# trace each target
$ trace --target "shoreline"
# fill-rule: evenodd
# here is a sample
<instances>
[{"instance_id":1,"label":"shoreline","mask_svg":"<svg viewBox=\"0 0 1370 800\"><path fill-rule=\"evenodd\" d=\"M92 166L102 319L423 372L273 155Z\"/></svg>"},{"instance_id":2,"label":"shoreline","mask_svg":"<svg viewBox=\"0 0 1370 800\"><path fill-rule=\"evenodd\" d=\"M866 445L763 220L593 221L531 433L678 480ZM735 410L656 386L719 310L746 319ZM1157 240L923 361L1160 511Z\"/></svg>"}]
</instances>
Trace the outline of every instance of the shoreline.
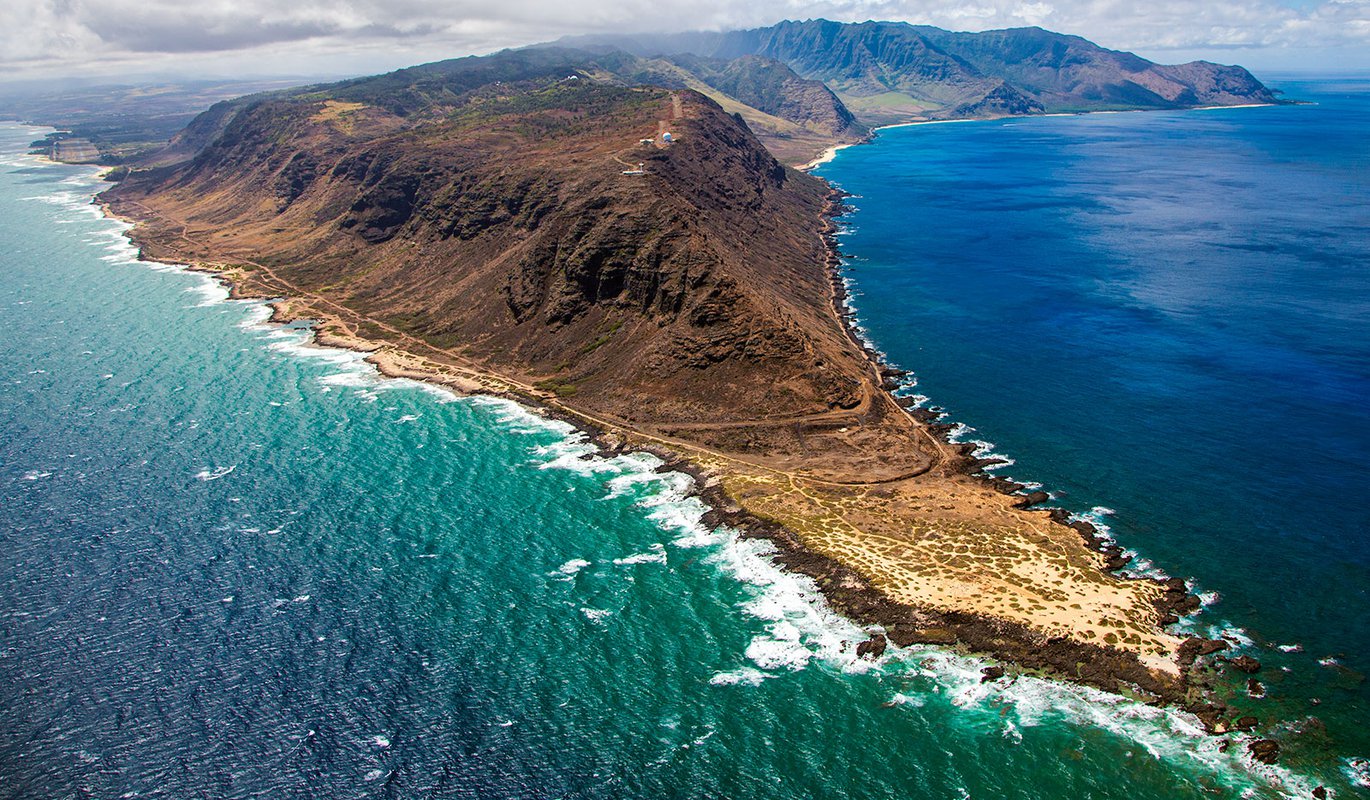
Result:
<instances>
[{"instance_id":1,"label":"shoreline","mask_svg":"<svg viewBox=\"0 0 1370 800\"><path fill-rule=\"evenodd\" d=\"M936 119L919 120L874 126L869 129L869 135L861 141L830 146L810 161L794 166L799 171L808 173L833 160L841 150L851 147L871 143L878 132L893 129L920 126L988 122L1007 120L1022 120L1070 117L1125 113L1141 113L1171 111L1207 111L1233 109L1265 108L1296 104L1292 101L1288 103L1254 103L1231 105L1198 106L1172 109L1139 109L1107 110L1010 115L970 118Z\"/></svg>"},{"instance_id":2,"label":"shoreline","mask_svg":"<svg viewBox=\"0 0 1370 800\"><path fill-rule=\"evenodd\" d=\"M466 395L489 395L515 401L546 417L566 422L585 434L601 456L643 451L662 459L663 467L692 477L695 492L708 507L705 524L730 526L747 538L765 538L777 546L776 560L788 570L813 578L834 611L859 624L884 630L856 648L858 655L880 656L889 641L901 646L920 643L941 645L1001 660L1029 672L1039 671L1060 679L1092 686L1117 694L1173 706L1196 715L1211 733L1224 733L1235 729L1224 722L1226 708L1194 701L1193 657L1218 651L1224 644L1191 639L1179 648L1175 681L1161 680L1130 651L1045 634L1027 624L991 615L907 604L891 598L867 577L839 559L813 549L797 531L744 507L729 493L724 477L730 466L707 450L620 427L566 405L555 397L491 371L435 362L392 340L379 341L352 335L342 316L322 311L319 302L335 304L313 293L274 292L262 275L197 261L184 268L210 276L227 286L233 299L264 299L272 311L270 322L309 321L316 346L361 351L383 376L423 381ZM891 367L857 335L840 272L841 261L832 220L846 211L840 190L832 190L819 230L827 249L825 268L832 291L833 311L877 377L877 387L960 458L954 472L1015 500L1014 508L1035 506L1047 497L1023 493L1024 485L983 473L984 462L968 455L975 445L951 442L946 435L951 426L941 425L889 395L893 376L904 373ZM1159 586L1154 609L1163 622L1198 608L1198 602L1185 591L1183 582L1130 579ZM1052 520L1073 530L1093 552L1100 553L1107 564L1122 551L1106 542L1090 524L1052 511ZM152 262L136 232L141 224L96 198L106 215L133 226L124 232L144 259ZM337 305L362 320L363 315ZM442 352L418 339L420 345Z\"/></svg>"},{"instance_id":3,"label":"shoreline","mask_svg":"<svg viewBox=\"0 0 1370 800\"><path fill-rule=\"evenodd\" d=\"M800 165L795 165L794 169L807 173L817 168L822 165L830 162L836 157L837 153L843 149L861 144L869 143L869 137L866 141L833 145L825 149L817 156L813 159ZM878 129L872 129L872 133Z\"/></svg>"},{"instance_id":4,"label":"shoreline","mask_svg":"<svg viewBox=\"0 0 1370 800\"><path fill-rule=\"evenodd\" d=\"M885 380L882 387L904 410L925 424L942 443L960 452L965 459L964 470L966 475L1004 495L1020 498L1020 508L1035 507L1047 511L1053 521L1077 532L1088 548L1104 558L1104 572L1116 574L1128 565L1124 548L1100 532L1096 525L1065 508L1042 506L1052 498L1040 486L993 474L985 469L1003 463L999 457L977 458L978 443L952 441L957 425L943 421L945 414L924 408L927 399L894 398L895 379L913 373L888 363L883 353L868 344L854 323L856 312L840 271L842 260L835 224L830 223L823 235L829 247L828 271L841 323L848 336ZM1155 583L1164 589L1164 595L1157 600L1156 608L1161 617L1159 626L1166 627L1202 609L1202 601L1190 591L1184 579L1167 575L1157 578L1137 576L1128 579ZM1182 670L1192 667L1200 656L1219 652L1230 647L1226 641L1189 636L1179 653ZM848 193L828 183L832 190L831 201L835 208L829 219L834 220L855 210L843 202ZM1213 723L1219 708L1192 706L1186 709L1200 717L1213 734Z\"/></svg>"}]
</instances>

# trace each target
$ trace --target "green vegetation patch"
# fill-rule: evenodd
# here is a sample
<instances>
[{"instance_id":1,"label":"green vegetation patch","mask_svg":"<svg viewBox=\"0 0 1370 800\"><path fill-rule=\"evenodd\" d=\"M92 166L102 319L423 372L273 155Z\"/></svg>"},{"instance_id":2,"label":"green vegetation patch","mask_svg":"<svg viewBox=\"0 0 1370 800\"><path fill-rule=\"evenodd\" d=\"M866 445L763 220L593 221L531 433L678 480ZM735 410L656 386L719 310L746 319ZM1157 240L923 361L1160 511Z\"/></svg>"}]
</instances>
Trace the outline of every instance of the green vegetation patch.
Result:
<instances>
[{"instance_id":1,"label":"green vegetation patch","mask_svg":"<svg viewBox=\"0 0 1370 800\"><path fill-rule=\"evenodd\" d=\"M578 387L574 383L556 378L550 378L534 383L535 388L544 391L549 391L560 397L570 397L576 395L578 391Z\"/></svg>"}]
</instances>

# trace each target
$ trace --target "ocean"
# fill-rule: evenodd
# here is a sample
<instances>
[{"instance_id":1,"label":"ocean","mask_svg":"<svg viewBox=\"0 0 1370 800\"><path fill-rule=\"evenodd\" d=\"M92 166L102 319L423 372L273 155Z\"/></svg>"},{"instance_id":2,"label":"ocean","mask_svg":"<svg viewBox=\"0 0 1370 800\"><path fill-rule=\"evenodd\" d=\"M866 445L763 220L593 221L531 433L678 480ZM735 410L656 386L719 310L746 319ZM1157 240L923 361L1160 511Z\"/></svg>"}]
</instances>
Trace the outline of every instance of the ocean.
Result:
<instances>
[{"instance_id":1,"label":"ocean","mask_svg":"<svg viewBox=\"0 0 1370 800\"><path fill-rule=\"evenodd\" d=\"M1344 797L1366 789L1365 699L1366 515L1354 502L1370 440L1357 406L1366 386L1364 146L1365 86L1290 86L1320 106L1024 120L897 129L841 154L820 173L858 195L843 238L854 304L872 342L918 376L918 391L1014 460L1006 474L1042 483L1068 508L1103 518L1145 568L1192 578L1212 603L1191 626L1225 632L1262 660L1270 699L1252 702L1290 755L1276 768L1255 764L1183 714L1032 676L981 684L982 659L931 647L893 649L875 665L854 658L867 633L828 611L812 582L779 571L763 543L706 527L688 481L645 454L603 458L571 428L501 399L463 398L409 381L383 379L357 354L313 347L303 326L269 324L263 303L234 300L206 276L139 260L116 223L89 202L102 185L89 168L46 164L23 154L38 129L0 125L0 587L0 797L659 798L1142 798L1307 796L1320 783Z\"/></svg>"}]
</instances>

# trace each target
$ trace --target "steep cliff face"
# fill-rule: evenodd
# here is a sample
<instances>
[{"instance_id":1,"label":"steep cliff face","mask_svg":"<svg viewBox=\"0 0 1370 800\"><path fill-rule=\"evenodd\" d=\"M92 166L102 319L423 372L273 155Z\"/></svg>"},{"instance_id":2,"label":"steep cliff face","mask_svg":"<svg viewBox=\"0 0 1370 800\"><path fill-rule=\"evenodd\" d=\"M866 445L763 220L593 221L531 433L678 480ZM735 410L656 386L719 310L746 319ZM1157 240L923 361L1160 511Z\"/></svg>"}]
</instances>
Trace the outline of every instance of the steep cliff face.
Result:
<instances>
[{"instance_id":1,"label":"steep cliff face","mask_svg":"<svg viewBox=\"0 0 1370 800\"><path fill-rule=\"evenodd\" d=\"M822 82L801 77L782 62L759 56L747 56L726 60L681 56L673 60L698 76L710 86L737 100L763 112L835 137L859 137L867 133L840 100Z\"/></svg>"},{"instance_id":2,"label":"steep cliff face","mask_svg":"<svg viewBox=\"0 0 1370 800\"><path fill-rule=\"evenodd\" d=\"M1275 102L1275 97L1245 69L1202 62L1173 66L1158 65L1130 53L1108 50L1077 36L1064 35L1037 28L1023 28L971 34L953 33L930 27L918 27L917 34L984 73L1003 76L1009 82L1038 98L1047 111L1087 110L1112 107L1127 108L1164 108Z\"/></svg>"},{"instance_id":3,"label":"steep cliff face","mask_svg":"<svg viewBox=\"0 0 1370 800\"><path fill-rule=\"evenodd\" d=\"M838 23L825 20L787 21L766 28L718 33L620 37L610 36L581 37L575 41L610 44L638 54L692 54L729 59L758 54L785 63L803 77L824 81L863 124L880 124L918 119L941 119L1067 111L1164 108L1275 102L1274 96L1244 69L1199 62L1175 66L1158 65L1132 54L1105 49L1082 38L1034 28L965 33L892 22Z\"/></svg>"},{"instance_id":4,"label":"steep cliff face","mask_svg":"<svg viewBox=\"0 0 1370 800\"><path fill-rule=\"evenodd\" d=\"M578 404L624 419L655 424L775 417L851 407L860 401L864 365L829 310L819 222L827 193L823 183L780 165L740 121L697 92L623 88L576 77L485 84L445 98L442 113L409 101L372 106L368 87L352 84L242 103L229 118L218 108L204 126L222 128L193 159L174 167L137 172L106 195L115 207L164 220L151 237L177 256L251 261L301 289L323 293L356 311L505 371L574 395ZM676 141L666 146L656 134L666 127ZM641 161L646 175L622 174Z\"/></svg>"}]
</instances>

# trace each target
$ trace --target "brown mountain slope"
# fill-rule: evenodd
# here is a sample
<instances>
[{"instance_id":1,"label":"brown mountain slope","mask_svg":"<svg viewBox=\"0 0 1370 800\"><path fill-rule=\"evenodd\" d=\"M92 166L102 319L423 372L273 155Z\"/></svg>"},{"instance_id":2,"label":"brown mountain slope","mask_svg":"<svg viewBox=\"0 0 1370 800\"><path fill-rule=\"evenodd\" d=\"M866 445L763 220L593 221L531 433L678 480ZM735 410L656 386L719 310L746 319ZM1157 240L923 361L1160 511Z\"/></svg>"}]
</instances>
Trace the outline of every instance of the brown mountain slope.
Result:
<instances>
[{"instance_id":1,"label":"brown mountain slope","mask_svg":"<svg viewBox=\"0 0 1370 800\"><path fill-rule=\"evenodd\" d=\"M820 222L828 190L822 182L779 165L741 123L695 92L619 88L577 79L501 87L500 94L469 99L439 121L399 116L373 106L322 99L267 100L239 113L220 138L183 166L136 174L107 195L117 211L146 206L210 237L160 230L161 245L181 257L221 258L230 255L264 264L295 286L324 293L349 308L431 342L460 343L464 357L573 396L577 405L631 424L699 439L781 464L808 460L816 472L835 475L855 469L900 475L927 463L904 424L881 425L887 407L863 358L832 312ZM859 442L827 431L845 426L865 413L872 431ZM815 452L858 461L838 468L812 460ZM640 145L668 127L676 142ZM769 421L814 419L813 430ZM622 174L642 162L647 175Z\"/></svg>"},{"instance_id":2,"label":"brown mountain slope","mask_svg":"<svg viewBox=\"0 0 1370 800\"><path fill-rule=\"evenodd\" d=\"M861 142L869 136L869 130L857 122L840 100L820 81L804 79L779 61L753 56L727 60L686 55L669 58L641 58L619 51L582 54L593 78L627 86L652 86L673 89L695 89L721 105L727 112L739 114L762 142L784 164L806 163L831 145ZM525 52L575 52L549 46L541 46Z\"/></svg>"}]
</instances>

